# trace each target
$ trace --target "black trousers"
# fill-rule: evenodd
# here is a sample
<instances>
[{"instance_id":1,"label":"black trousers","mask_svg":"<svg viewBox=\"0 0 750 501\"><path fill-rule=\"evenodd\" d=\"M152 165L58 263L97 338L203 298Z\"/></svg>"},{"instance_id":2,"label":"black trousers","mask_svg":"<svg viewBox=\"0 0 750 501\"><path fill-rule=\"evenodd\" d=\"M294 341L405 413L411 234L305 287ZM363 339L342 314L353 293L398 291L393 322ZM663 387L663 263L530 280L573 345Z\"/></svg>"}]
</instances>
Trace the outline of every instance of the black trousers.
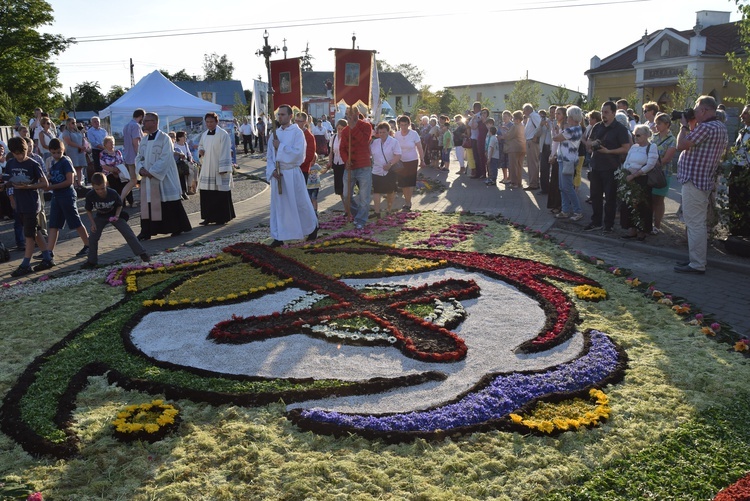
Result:
<instances>
[{"instance_id":1,"label":"black trousers","mask_svg":"<svg viewBox=\"0 0 750 501\"><path fill-rule=\"evenodd\" d=\"M245 155L246 154L248 154L248 147L250 151L250 152L254 154L253 143L253 135L242 135L242 141Z\"/></svg>"},{"instance_id":2,"label":"black trousers","mask_svg":"<svg viewBox=\"0 0 750 501\"><path fill-rule=\"evenodd\" d=\"M590 188L590 194L593 210L591 222L598 226L603 224L605 228L612 228L614 224L617 205L617 183L615 179L615 172L612 170L592 170L589 172Z\"/></svg>"}]
</instances>

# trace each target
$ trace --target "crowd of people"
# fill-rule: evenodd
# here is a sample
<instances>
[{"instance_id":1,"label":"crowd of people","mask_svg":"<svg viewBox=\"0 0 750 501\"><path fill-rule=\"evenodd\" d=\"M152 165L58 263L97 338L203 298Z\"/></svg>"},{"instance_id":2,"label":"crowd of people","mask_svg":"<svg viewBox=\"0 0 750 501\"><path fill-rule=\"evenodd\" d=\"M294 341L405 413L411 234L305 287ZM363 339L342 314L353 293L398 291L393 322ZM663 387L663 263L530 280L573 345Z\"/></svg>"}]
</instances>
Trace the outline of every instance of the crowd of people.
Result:
<instances>
[{"instance_id":1,"label":"crowd of people","mask_svg":"<svg viewBox=\"0 0 750 501\"><path fill-rule=\"evenodd\" d=\"M218 126L219 116L211 111L204 118L205 127L197 146L198 166L188 145L186 131L166 133L159 129L159 114L136 108L122 132L123 149L115 149L115 138L102 128L98 117L94 117L87 131L75 118L68 118L58 132L48 115L37 109L29 127L19 126L6 146L0 142L0 162L3 173L3 189L0 193L0 213L13 219L16 249L24 252L24 257L12 276L18 277L55 267L54 252L59 233L65 225L77 232L84 246L76 255L87 258L81 268L92 268L98 265L98 244L104 227L110 223L121 233L135 255L148 262L150 258L140 242L159 234L178 235L193 230L182 203L191 193L200 195L201 225L223 225L235 217L231 193L233 182L232 139L227 131ZM127 223L130 214L123 210L129 204L132 209L139 204L140 232L136 236ZM83 207L89 219L91 235L83 224L78 205L78 199L86 199ZM35 247L42 252L35 258L42 262L32 267L31 263ZM48 215L43 210L45 198L50 202ZM140 200L136 201L133 194L136 187Z\"/></svg>"},{"instance_id":2,"label":"crowd of people","mask_svg":"<svg viewBox=\"0 0 750 501\"><path fill-rule=\"evenodd\" d=\"M721 157L727 152L726 129L715 99L703 95L695 103L695 115L680 117L680 133L676 139L670 130L673 120L653 101L643 105L644 124L624 100L604 102L600 109L585 113L576 105L553 105L547 110L537 110L528 102L520 110L503 112L501 122L496 124L489 111L476 101L466 116L421 116L418 124L412 124L409 115L390 122L370 123L353 107L346 118L336 123L336 133L325 132L322 123L308 121L306 116L295 123L306 133L312 129L306 148L328 157L326 168L334 170L334 191L341 199L357 230L367 225L371 202L375 218L393 210L394 193L400 188L404 197L403 210L410 211L412 193L420 166L449 171L453 151L458 162L458 174L481 180L487 185L530 191L547 198L546 205L555 218L578 221L584 218L579 192L583 171L587 168L591 196L584 201L591 204L593 214L582 230L612 233L618 209L624 239L643 240L660 232L665 210L664 198L669 191L669 180L676 164L677 179L682 185L683 204L681 211L685 219L690 250L690 261L676 265L675 271L683 273L704 273L706 263L707 215ZM320 178L316 175L309 191L315 209ZM292 237L275 233L274 245ZM269 159L268 175L271 180L275 172ZM354 186L358 188L356 197L351 196ZM296 239L306 236L296 231Z\"/></svg>"},{"instance_id":3,"label":"crowd of people","mask_svg":"<svg viewBox=\"0 0 750 501\"><path fill-rule=\"evenodd\" d=\"M660 232L673 164L682 187L682 207L690 250L690 261L674 267L680 273L704 273L706 264L707 213L719 163L727 148L727 132L714 97L700 96L692 113L679 116L680 132L676 138L669 129L676 118L661 113L657 102L643 104L643 123L624 100L603 102L601 109L585 113L576 105L554 105L545 110L526 103L521 110L501 112L498 123L478 101L465 116L421 116L416 124L406 115L374 125L354 106L334 125L324 116L316 120L283 104L277 111L277 126L267 131L262 119L252 128L245 119L238 129L246 154L267 148L267 180L271 185L270 226L274 248L289 240L318 238L317 202L321 176L332 169L334 189L357 230L367 226L372 203L375 219L394 210L394 194L400 189L405 200L400 210L410 211L419 168L449 171L454 153L458 174L501 189L522 189L546 197L546 207L555 218L579 221L584 217L579 192L583 170L588 169L592 218L581 230L612 233L618 208L625 239L643 240ZM110 221L123 235L135 254L149 259L139 242L161 233L177 235L192 229L181 202L196 191L200 197L201 225L224 224L236 217L232 201L233 141L214 113L208 113L195 155L190 151L185 130L167 135L159 129L159 115L138 108L123 130L123 150L114 149L114 138L102 129L97 118L85 132L75 119L67 120L58 138L51 120L38 109L30 128L20 127L10 144L5 170L6 192L15 210L17 246L25 250L25 257L13 276L31 273L30 261L35 245L42 251L36 270L54 267L54 249L59 231L66 224L81 237L87 267L97 266L96 248L103 227ZM132 238L121 222L128 203L134 208L133 189L139 185L141 232ZM94 190L87 195L86 209L92 224L91 236L83 225L76 205L77 188L82 187L87 169ZM49 221L41 209L40 197L44 190L53 192ZM86 156L95 155L94 165Z\"/></svg>"}]
</instances>

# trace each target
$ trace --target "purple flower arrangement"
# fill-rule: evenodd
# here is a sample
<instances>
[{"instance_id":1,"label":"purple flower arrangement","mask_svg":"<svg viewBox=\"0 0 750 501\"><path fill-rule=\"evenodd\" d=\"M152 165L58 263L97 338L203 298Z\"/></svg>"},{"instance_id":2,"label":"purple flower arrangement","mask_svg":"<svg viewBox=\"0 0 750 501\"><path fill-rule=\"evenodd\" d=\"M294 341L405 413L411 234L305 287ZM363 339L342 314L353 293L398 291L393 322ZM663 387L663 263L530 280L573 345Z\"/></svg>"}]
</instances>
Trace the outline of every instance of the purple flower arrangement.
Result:
<instances>
[{"instance_id":1,"label":"purple flower arrangement","mask_svg":"<svg viewBox=\"0 0 750 501\"><path fill-rule=\"evenodd\" d=\"M466 394L453 403L422 411L384 415L350 414L314 409L300 411L297 424L306 427L314 427L316 423L343 428L347 432L363 432L399 433L449 432L453 428L481 427L491 421L507 418L508 414L537 400L557 394L575 392L594 386L601 386L621 376L626 363L626 356L606 334L592 330L587 333L588 348L579 358L541 372L520 372L497 375L489 383Z\"/></svg>"}]
</instances>

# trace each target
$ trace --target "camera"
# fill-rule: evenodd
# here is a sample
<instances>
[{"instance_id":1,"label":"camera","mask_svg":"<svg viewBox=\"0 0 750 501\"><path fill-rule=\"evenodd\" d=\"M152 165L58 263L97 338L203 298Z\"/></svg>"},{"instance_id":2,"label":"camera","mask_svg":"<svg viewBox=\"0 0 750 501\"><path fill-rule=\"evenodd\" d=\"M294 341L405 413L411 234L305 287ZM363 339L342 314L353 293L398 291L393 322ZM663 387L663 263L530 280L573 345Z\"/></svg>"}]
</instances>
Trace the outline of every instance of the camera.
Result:
<instances>
[{"instance_id":1,"label":"camera","mask_svg":"<svg viewBox=\"0 0 750 501\"><path fill-rule=\"evenodd\" d=\"M679 111L675 110L671 112L671 120L676 121L680 120L684 116L687 121L695 119L695 113L693 108L687 108L683 111Z\"/></svg>"},{"instance_id":2,"label":"camera","mask_svg":"<svg viewBox=\"0 0 750 501\"><path fill-rule=\"evenodd\" d=\"M601 141L600 140L596 140L592 142L591 147L592 151L597 151L601 149L602 147Z\"/></svg>"}]
</instances>

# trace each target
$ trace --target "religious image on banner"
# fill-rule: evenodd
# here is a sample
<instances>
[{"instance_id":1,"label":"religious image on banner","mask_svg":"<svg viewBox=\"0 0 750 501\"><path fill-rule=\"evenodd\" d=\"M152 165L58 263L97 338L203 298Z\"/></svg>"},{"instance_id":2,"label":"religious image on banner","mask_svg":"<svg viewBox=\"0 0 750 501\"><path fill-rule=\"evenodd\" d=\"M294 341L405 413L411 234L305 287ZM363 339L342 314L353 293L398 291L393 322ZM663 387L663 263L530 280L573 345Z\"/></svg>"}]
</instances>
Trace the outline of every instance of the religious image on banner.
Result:
<instances>
[{"instance_id":1,"label":"religious image on banner","mask_svg":"<svg viewBox=\"0 0 750 501\"><path fill-rule=\"evenodd\" d=\"M274 93L273 99L274 103L274 113L277 111L279 106L285 104L297 110L302 110L302 91L301 58L292 58L273 61L270 61L271 69L271 83Z\"/></svg>"},{"instance_id":2,"label":"religious image on banner","mask_svg":"<svg viewBox=\"0 0 750 501\"><path fill-rule=\"evenodd\" d=\"M334 90L334 99L337 105L343 103L349 106L361 105L369 109L372 104L371 95L374 61L374 51L346 49L336 49L335 53Z\"/></svg>"},{"instance_id":3,"label":"religious image on banner","mask_svg":"<svg viewBox=\"0 0 750 501\"><path fill-rule=\"evenodd\" d=\"M347 63L345 71L345 80L344 84L347 86L358 86L360 77L360 65L357 63Z\"/></svg>"}]
</instances>

